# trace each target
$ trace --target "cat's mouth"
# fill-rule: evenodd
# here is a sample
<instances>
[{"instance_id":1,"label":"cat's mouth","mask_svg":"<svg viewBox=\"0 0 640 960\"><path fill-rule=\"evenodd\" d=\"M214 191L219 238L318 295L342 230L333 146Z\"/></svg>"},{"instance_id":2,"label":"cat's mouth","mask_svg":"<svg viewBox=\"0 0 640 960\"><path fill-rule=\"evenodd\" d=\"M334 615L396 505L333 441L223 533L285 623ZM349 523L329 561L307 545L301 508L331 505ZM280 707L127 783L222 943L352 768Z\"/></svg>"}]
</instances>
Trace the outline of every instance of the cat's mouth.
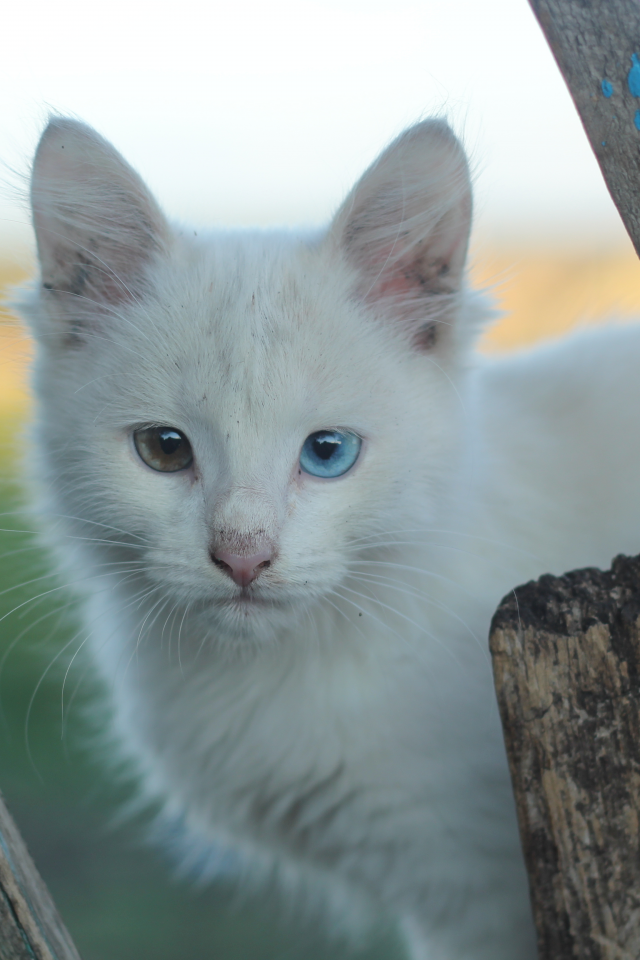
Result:
<instances>
[{"instance_id":1,"label":"cat's mouth","mask_svg":"<svg viewBox=\"0 0 640 960\"><path fill-rule=\"evenodd\" d=\"M221 601L221 605L228 607L239 609L248 609L254 607L264 608L269 607L274 607L279 605L276 600L259 596L247 589L243 589L234 596Z\"/></svg>"}]
</instances>

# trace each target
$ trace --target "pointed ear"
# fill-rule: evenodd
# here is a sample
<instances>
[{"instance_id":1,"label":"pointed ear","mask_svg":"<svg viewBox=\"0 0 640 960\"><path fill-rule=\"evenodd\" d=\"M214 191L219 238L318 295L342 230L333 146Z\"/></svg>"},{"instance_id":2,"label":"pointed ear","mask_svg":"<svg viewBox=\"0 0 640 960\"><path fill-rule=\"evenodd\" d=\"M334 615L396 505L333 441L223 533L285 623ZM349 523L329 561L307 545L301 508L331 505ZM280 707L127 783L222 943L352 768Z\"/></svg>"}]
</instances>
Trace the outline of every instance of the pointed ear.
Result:
<instances>
[{"instance_id":1,"label":"pointed ear","mask_svg":"<svg viewBox=\"0 0 640 960\"><path fill-rule=\"evenodd\" d=\"M32 208L43 287L54 313L67 314L77 328L79 316L90 306L108 306L134 297L140 292L146 265L168 240L169 230L163 215L141 179L108 142L82 123L64 118L55 118L50 121L41 138L34 160L31 189Z\"/></svg>"},{"instance_id":2,"label":"pointed ear","mask_svg":"<svg viewBox=\"0 0 640 960\"><path fill-rule=\"evenodd\" d=\"M384 315L409 326L416 343L424 349L429 349L446 334L455 316L459 292L463 283L471 219L472 198L468 166L462 146L444 121L430 120L418 124L406 131L387 148L356 185L335 218L331 233L356 273L357 294Z\"/></svg>"}]
</instances>

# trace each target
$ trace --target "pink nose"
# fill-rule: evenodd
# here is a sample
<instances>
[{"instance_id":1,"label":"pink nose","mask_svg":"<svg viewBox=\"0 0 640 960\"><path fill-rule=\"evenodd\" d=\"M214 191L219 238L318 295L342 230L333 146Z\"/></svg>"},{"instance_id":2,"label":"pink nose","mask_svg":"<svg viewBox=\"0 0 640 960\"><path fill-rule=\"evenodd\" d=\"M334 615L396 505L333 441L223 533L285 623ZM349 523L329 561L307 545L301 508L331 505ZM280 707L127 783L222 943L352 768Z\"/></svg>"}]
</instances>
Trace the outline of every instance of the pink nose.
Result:
<instances>
[{"instance_id":1,"label":"pink nose","mask_svg":"<svg viewBox=\"0 0 640 960\"><path fill-rule=\"evenodd\" d=\"M263 570L269 567L273 555L271 550L266 549L261 552L251 556L236 555L222 550L217 550L211 554L214 563L241 587L245 588L257 578Z\"/></svg>"}]
</instances>

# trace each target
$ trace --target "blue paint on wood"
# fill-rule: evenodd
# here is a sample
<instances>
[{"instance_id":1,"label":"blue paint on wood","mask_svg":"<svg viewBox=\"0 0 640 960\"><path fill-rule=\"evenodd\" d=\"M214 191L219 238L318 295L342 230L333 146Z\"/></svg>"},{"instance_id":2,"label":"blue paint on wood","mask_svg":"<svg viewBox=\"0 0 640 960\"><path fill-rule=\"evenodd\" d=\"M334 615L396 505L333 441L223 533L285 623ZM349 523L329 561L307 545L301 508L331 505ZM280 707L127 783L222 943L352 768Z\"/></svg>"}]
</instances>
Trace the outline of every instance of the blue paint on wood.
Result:
<instances>
[{"instance_id":1,"label":"blue paint on wood","mask_svg":"<svg viewBox=\"0 0 640 960\"><path fill-rule=\"evenodd\" d=\"M602 92L605 98L610 98L613 93L613 85L607 79L603 79L601 86Z\"/></svg>"},{"instance_id":2,"label":"blue paint on wood","mask_svg":"<svg viewBox=\"0 0 640 960\"><path fill-rule=\"evenodd\" d=\"M634 123L637 129L640 130L640 110L637 110L634 117Z\"/></svg>"},{"instance_id":3,"label":"blue paint on wood","mask_svg":"<svg viewBox=\"0 0 640 960\"><path fill-rule=\"evenodd\" d=\"M627 78L629 90L633 96L640 97L640 61L637 54L635 52L631 57L632 65Z\"/></svg>"},{"instance_id":4,"label":"blue paint on wood","mask_svg":"<svg viewBox=\"0 0 640 960\"><path fill-rule=\"evenodd\" d=\"M604 147L606 146L606 141L603 140L601 143L601 146Z\"/></svg>"}]
</instances>

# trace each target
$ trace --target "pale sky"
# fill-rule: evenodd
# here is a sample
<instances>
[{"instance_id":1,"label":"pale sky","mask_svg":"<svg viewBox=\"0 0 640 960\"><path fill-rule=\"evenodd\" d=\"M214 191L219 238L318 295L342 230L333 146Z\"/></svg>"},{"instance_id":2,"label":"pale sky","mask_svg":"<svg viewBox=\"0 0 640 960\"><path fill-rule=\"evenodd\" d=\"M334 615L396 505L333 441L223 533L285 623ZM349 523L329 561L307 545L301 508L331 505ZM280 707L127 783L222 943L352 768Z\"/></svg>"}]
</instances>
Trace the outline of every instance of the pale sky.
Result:
<instances>
[{"instance_id":1,"label":"pale sky","mask_svg":"<svg viewBox=\"0 0 640 960\"><path fill-rule=\"evenodd\" d=\"M3 45L0 67L0 191L0 234L28 238L28 214L15 200L48 110L74 115L95 126L144 175L169 215L201 225L316 225L326 221L352 183L388 141L410 123L433 113L446 114L467 145L477 177L476 236L592 235L608 242L624 235L565 87L526 0L235 0L228 2L188 0L117 0L106 5L77 0L15 0L2 11Z\"/></svg>"}]
</instances>

